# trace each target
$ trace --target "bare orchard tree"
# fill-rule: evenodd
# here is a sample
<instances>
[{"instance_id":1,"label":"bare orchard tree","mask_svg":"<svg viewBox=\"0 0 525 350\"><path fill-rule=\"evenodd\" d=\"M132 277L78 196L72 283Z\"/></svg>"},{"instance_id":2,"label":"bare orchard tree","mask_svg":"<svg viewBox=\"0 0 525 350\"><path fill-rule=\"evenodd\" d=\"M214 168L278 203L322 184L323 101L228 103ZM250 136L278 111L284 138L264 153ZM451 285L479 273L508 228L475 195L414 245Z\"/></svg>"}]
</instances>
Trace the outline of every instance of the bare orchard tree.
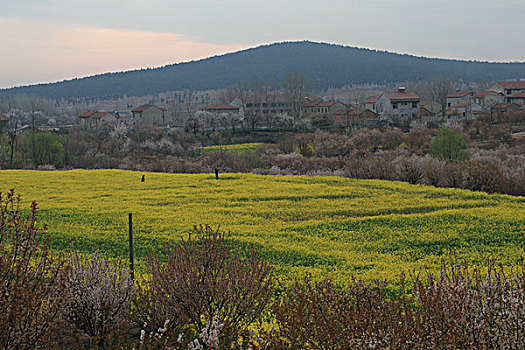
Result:
<instances>
[{"instance_id":1,"label":"bare orchard tree","mask_svg":"<svg viewBox=\"0 0 525 350\"><path fill-rule=\"evenodd\" d=\"M456 87L455 82L450 78L446 76L440 76L434 78L428 82L428 89L433 101L439 103L441 107L442 118L444 119L445 114L447 105L446 106L446 101L447 95L454 91Z\"/></svg>"},{"instance_id":2,"label":"bare orchard tree","mask_svg":"<svg viewBox=\"0 0 525 350\"><path fill-rule=\"evenodd\" d=\"M17 143L18 139L22 132L21 125L21 117L22 113L20 110L14 109L7 113L8 123L7 134L8 138L9 156L9 164L10 168L13 168L14 162L14 157Z\"/></svg>"},{"instance_id":3,"label":"bare orchard tree","mask_svg":"<svg viewBox=\"0 0 525 350\"><path fill-rule=\"evenodd\" d=\"M306 92L308 84L306 76L302 73L296 70L289 70L284 77L283 86L290 99L291 105L291 112L294 122L298 122L302 115L302 101Z\"/></svg>"}]
</instances>

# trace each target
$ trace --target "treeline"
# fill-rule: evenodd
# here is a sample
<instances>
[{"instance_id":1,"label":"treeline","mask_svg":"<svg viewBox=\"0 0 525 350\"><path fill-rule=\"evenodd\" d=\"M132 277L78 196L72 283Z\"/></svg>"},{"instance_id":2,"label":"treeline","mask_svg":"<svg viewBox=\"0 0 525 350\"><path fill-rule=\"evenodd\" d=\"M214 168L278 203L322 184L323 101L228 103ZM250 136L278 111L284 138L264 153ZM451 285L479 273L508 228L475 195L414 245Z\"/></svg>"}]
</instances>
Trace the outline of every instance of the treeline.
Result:
<instances>
[{"instance_id":1,"label":"treeline","mask_svg":"<svg viewBox=\"0 0 525 350\"><path fill-rule=\"evenodd\" d=\"M519 78L525 76L525 63L494 63L426 58L331 44L303 41L277 43L196 61L126 72L109 73L55 83L37 85L0 90L0 95L28 94L52 99L71 98L108 98L151 95L169 91L223 89L237 84L241 81L255 81L277 89L282 87L283 78L289 70L298 70L309 80L312 91L344 86L350 84L373 83L382 85L410 81L426 80L438 76L446 75L457 81L471 82L478 80L493 81Z\"/></svg>"},{"instance_id":2,"label":"treeline","mask_svg":"<svg viewBox=\"0 0 525 350\"><path fill-rule=\"evenodd\" d=\"M216 167L222 172L250 172L266 175L317 175L340 176L362 179L377 179L403 181L411 183L519 195L525 195L525 141L511 137L512 126L525 122L525 114L518 112L499 115L497 121L482 120L460 122L448 121L442 128L413 125L409 132L405 133L396 128L363 128L348 132L344 130L286 131L279 129L272 131L225 130L213 132L178 132L168 135L160 130L136 130L132 132L122 125L90 130L76 127L63 134L26 130L14 139L5 134L0 135L0 168L15 168L66 169L73 168L115 168L145 171L181 173L196 173L213 172ZM266 142L254 150L243 152L230 152L221 146L241 142ZM214 152L202 152L202 145L216 145Z\"/></svg>"},{"instance_id":3,"label":"treeline","mask_svg":"<svg viewBox=\"0 0 525 350\"><path fill-rule=\"evenodd\" d=\"M525 347L524 329L525 275L521 266L514 270L492 267L473 270L461 265L443 266L440 275L428 274L424 277L401 274L398 285L392 286L380 281L371 282L353 281L346 285L339 285L328 279L313 282L309 276L299 277L290 284L280 284L274 273L274 267L252 248L240 254L235 253L224 234L207 226L200 226L185 240L166 243L164 251L150 257L146 262L144 274L134 280L128 269L96 252L85 256L75 251L58 255L49 249L49 239L44 226L39 223L37 205L33 202L29 214L25 215L13 190L4 195L0 194L0 330L0 345L5 349L346 349L517 349Z\"/></svg>"}]
</instances>

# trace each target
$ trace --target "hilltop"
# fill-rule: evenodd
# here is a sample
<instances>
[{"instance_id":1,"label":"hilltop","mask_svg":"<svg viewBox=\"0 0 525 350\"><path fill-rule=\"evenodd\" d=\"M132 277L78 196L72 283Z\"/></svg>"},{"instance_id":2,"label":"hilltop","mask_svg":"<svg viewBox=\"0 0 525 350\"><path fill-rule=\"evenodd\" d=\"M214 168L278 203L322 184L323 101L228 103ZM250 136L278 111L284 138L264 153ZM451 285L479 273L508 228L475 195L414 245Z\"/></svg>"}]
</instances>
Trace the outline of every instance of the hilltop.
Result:
<instances>
[{"instance_id":1,"label":"hilltop","mask_svg":"<svg viewBox=\"0 0 525 350\"><path fill-rule=\"evenodd\" d=\"M195 61L167 65L162 67L122 72L109 73L53 83L26 86L0 90L0 95L23 93L49 98L75 98L80 97L107 98L125 96L139 96L179 90L204 90L225 88L236 84L240 81L247 84L262 84L279 89L287 72L293 70L301 72L309 81L311 90L316 90L361 83L389 84L408 81L428 79L440 75L447 75L454 79L468 82L480 79L489 81L511 79L525 77L525 63L496 63L430 58L323 43L302 41L276 43Z\"/></svg>"}]
</instances>

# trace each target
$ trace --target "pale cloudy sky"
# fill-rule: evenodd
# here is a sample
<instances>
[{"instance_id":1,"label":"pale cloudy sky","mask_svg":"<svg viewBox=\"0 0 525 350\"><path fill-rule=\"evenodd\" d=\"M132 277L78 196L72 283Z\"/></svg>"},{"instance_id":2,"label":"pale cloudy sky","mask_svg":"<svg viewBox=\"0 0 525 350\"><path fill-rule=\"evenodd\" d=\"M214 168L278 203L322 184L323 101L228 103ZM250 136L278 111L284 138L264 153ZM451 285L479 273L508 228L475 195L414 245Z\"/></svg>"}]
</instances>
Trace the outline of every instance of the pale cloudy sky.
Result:
<instances>
[{"instance_id":1,"label":"pale cloudy sky","mask_svg":"<svg viewBox=\"0 0 525 350\"><path fill-rule=\"evenodd\" d=\"M157 66L211 56L278 41L307 39L353 46L373 48L422 56L497 61L525 61L525 48L523 41L525 30L525 0L273 0L221 0L0 0L0 88L43 82L48 82L106 72Z\"/></svg>"}]
</instances>

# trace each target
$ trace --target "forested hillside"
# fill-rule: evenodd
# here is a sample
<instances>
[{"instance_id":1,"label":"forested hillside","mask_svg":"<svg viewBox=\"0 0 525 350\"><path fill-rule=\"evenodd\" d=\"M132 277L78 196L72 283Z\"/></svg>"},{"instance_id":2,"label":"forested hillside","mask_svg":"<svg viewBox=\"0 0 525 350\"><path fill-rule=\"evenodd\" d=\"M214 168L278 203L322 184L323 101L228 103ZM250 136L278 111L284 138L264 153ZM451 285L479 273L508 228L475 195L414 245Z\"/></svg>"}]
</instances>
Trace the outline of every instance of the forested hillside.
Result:
<instances>
[{"instance_id":1,"label":"forested hillside","mask_svg":"<svg viewBox=\"0 0 525 350\"><path fill-rule=\"evenodd\" d=\"M277 88L281 86L284 76L291 70L299 71L306 76L312 90L343 86L348 84L371 83L385 84L426 79L441 75L446 75L458 80L469 81L480 79L489 81L511 79L525 77L525 63L493 63L426 58L330 44L304 41L277 43L196 61L169 65L158 68L104 74L54 83L0 90L0 94L28 93L50 98L101 97L138 96L185 89L202 90L224 88L242 82L246 84L262 84Z\"/></svg>"}]
</instances>

